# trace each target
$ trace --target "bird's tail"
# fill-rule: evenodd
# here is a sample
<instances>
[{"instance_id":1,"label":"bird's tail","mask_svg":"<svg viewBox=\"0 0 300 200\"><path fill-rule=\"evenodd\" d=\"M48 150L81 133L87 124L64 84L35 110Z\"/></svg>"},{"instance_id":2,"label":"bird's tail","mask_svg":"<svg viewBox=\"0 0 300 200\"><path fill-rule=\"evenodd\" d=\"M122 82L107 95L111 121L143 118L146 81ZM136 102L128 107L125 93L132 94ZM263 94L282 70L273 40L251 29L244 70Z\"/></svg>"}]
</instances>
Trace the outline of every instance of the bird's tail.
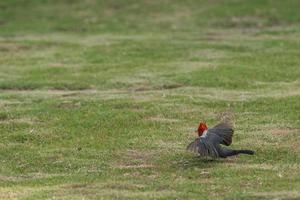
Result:
<instances>
[{"instance_id":1,"label":"bird's tail","mask_svg":"<svg viewBox=\"0 0 300 200\"><path fill-rule=\"evenodd\" d=\"M237 150L239 154L244 154L253 155L255 152L251 150Z\"/></svg>"}]
</instances>

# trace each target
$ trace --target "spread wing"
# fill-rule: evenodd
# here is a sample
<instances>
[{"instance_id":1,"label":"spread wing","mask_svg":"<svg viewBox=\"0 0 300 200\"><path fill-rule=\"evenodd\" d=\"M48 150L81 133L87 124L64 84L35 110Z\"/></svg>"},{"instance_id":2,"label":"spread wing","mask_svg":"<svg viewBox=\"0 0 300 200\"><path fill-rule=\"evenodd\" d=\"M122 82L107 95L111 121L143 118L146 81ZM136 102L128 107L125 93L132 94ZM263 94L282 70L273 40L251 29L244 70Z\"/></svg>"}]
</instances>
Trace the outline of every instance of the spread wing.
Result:
<instances>
[{"instance_id":1,"label":"spread wing","mask_svg":"<svg viewBox=\"0 0 300 200\"><path fill-rule=\"evenodd\" d=\"M210 142L207 138L200 138L202 137L195 139L194 141L187 146L187 150L188 150L195 153L199 154L200 156L207 157L207 156L214 157L218 157L219 155L217 150L214 144Z\"/></svg>"},{"instance_id":2,"label":"spread wing","mask_svg":"<svg viewBox=\"0 0 300 200\"><path fill-rule=\"evenodd\" d=\"M198 138L196 139L191 143L187 146L187 150L197 153L201 156L219 157L219 151L222 149L220 145L221 144L228 146L232 143L232 138L234 131L233 124L234 118L234 114L230 111L226 111L221 113L216 117L222 122L211 128L206 131L208 131L206 135Z\"/></svg>"},{"instance_id":3,"label":"spread wing","mask_svg":"<svg viewBox=\"0 0 300 200\"><path fill-rule=\"evenodd\" d=\"M208 129L208 139L214 144L219 143L217 144L222 144L228 146L232 143L232 138L234 131L232 125L231 125L227 123L221 123L212 128Z\"/></svg>"}]
</instances>

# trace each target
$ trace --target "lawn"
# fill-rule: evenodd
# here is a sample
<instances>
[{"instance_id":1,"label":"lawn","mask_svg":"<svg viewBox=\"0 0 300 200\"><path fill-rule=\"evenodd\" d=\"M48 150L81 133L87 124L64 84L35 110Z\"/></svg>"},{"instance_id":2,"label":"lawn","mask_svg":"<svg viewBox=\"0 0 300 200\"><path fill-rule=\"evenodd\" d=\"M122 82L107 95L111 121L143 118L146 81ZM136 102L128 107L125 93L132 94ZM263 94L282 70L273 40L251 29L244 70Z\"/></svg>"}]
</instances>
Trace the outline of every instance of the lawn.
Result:
<instances>
[{"instance_id":1,"label":"lawn","mask_svg":"<svg viewBox=\"0 0 300 200\"><path fill-rule=\"evenodd\" d=\"M296 0L189 0L185 1L177 0L123 0L1 0L0 8L0 199L246 199L300 199L300 1ZM193 131L202 119L212 126L217 123L216 115L227 110L235 112L235 132L232 148L246 148L256 151L255 156L241 155L233 158L212 160L202 159L184 149L194 138Z\"/></svg>"}]
</instances>

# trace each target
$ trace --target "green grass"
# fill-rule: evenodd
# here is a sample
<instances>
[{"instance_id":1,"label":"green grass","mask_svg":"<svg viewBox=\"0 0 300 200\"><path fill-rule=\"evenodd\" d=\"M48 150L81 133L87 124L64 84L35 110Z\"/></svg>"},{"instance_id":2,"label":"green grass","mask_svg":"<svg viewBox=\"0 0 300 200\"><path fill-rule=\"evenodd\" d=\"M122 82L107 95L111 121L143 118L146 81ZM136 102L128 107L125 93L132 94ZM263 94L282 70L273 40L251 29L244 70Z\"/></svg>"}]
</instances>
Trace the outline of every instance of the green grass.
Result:
<instances>
[{"instance_id":1,"label":"green grass","mask_svg":"<svg viewBox=\"0 0 300 200\"><path fill-rule=\"evenodd\" d=\"M248 199L300 199L300 192L300 39L300 4L298 0L255 0L249 1L237 0L215 1L202 0L174 1L140 1L128 0L124 1L68 0L61 1L47 0L9 0L0 2L0 199ZM185 150L186 145L195 137L191 134L200 120L205 120L211 126L217 123L216 114L228 109L234 110L236 130L232 148L248 148L257 151L254 156L240 156L223 160L212 161L199 158Z\"/></svg>"}]
</instances>

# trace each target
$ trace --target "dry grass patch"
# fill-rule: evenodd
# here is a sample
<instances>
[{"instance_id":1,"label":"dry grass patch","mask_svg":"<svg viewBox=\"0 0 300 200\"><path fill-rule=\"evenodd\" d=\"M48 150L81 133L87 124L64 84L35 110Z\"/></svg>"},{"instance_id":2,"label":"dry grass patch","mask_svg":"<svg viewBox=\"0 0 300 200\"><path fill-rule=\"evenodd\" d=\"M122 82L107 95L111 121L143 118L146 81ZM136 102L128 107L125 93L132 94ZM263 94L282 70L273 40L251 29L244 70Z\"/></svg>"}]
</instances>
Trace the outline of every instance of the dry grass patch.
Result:
<instances>
[{"instance_id":1,"label":"dry grass patch","mask_svg":"<svg viewBox=\"0 0 300 200\"><path fill-rule=\"evenodd\" d=\"M197 57L209 59L216 59L225 58L226 56L224 51L208 49L204 49L202 50L195 51L189 56L192 58Z\"/></svg>"},{"instance_id":2,"label":"dry grass patch","mask_svg":"<svg viewBox=\"0 0 300 200\"><path fill-rule=\"evenodd\" d=\"M181 61L179 62L169 62L167 65L167 66L174 67L177 73L187 73L195 71L201 69L206 68L215 69L216 67L211 62L199 61L184 61L186 62ZM197 58L198 56L198 55L196 56ZM195 57L195 55L193 56Z\"/></svg>"},{"instance_id":3,"label":"dry grass patch","mask_svg":"<svg viewBox=\"0 0 300 200\"><path fill-rule=\"evenodd\" d=\"M259 89L250 91L240 90L226 90L218 88L214 88L192 87L183 87L173 90L171 94L166 92L166 94L175 95L185 96L191 98L204 99L202 98L216 100L237 101L241 101L256 100L256 99L269 97L274 98L280 98L300 95L300 88L298 82L294 82L292 83L283 85L280 87L274 89L274 88Z\"/></svg>"},{"instance_id":4,"label":"dry grass patch","mask_svg":"<svg viewBox=\"0 0 300 200\"><path fill-rule=\"evenodd\" d=\"M172 29L181 28L183 24L186 24L190 18L192 13L189 9L182 7L178 7L177 10L179 11L170 13L166 12L159 12L153 13L151 17L152 21L156 24L163 24L170 25L171 23L171 27Z\"/></svg>"},{"instance_id":5,"label":"dry grass patch","mask_svg":"<svg viewBox=\"0 0 300 200\"><path fill-rule=\"evenodd\" d=\"M147 83L147 79L143 78L142 76L141 78L135 77L130 77L124 76L122 77L118 76L118 77L110 79L110 82L114 83L118 83L134 85L143 85Z\"/></svg>"},{"instance_id":6,"label":"dry grass patch","mask_svg":"<svg viewBox=\"0 0 300 200\"><path fill-rule=\"evenodd\" d=\"M149 121L155 122L166 123L175 123L181 121L178 119L174 119L166 118L162 116L155 116L157 117L152 116L154 117L149 117L144 120Z\"/></svg>"},{"instance_id":7,"label":"dry grass patch","mask_svg":"<svg viewBox=\"0 0 300 200\"><path fill-rule=\"evenodd\" d=\"M226 166L231 167L238 169L251 169L268 170L278 170L278 166L276 166L269 164L264 163L258 164L248 164L238 163L234 162L236 163L225 163Z\"/></svg>"},{"instance_id":8,"label":"dry grass patch","mask_svg":"<svg viewBox=\"0 0 300 200\"><path fill-rule=\"evenodd\" d=\"M112 167L118 169L131 169L150 168L154 168L156 167L153 162L154 154L155 156L154 152L146 151L131 150L127 150L116 163L114 163Z\"/></svg>"},{"instance_id":9,"label":"dry grass patch","mask_svg":"<svg viewBox=\"0 0 300 200\"><path fill-rule=\"evenodd\" d=\"M117 43L117 42L125 40L140 41L151 39L166 39L167 37L163 35L161 35L155 34L157 35L149 34L140 34L136 35L132 34L131 35L125 34L106 34L88 35L83 37L75 34L50 33L48 34L34 34L20 35L12 37L6 38L8 37L1 37L0 35L0 42L22 42L26 41L39 42L46 42L58 44L60 43L63 44L75 44L87 46L87 47L103 45L106 46L112 45Z\"/></svg>"},{"instance_id":10,"label":"dry grass patch","mask_svg":"<svg viewBox=\"0 0 300 200\"><path fill-rule=\"evenodd\" d=\"M56 190L60 187L58 186L47 186L37 187L39 186L33 187L22 187L19 186L15 187L0 187L0 199L7 200L14 200L26 198L30 198L32 196L37 193L42 193L40 192Z\"/></svg>"},{"instance_id":11,"label":"dry grass patch","mask_svg":"<svg viewBox=\"0 0 300 200\"><path fill-rule=\"evenodd\" d=\"M144 189L145 187L144 185L140 184L136 184L124 182L115 182L113 183L109 183L103 186L103 188L105 188L115 190L129 190Z\"/></svg>"},{"instance_id":12,"label":"dry grass patch","mask_svg":"<svg viewBox=\"0 0 300 200\"><path fill-rule=\"evenodd\" d=\"M236 17L237 16L233 17L229 20L228 25L232 27L235 27L239 28L239 27L243 28L247 28L251 27L261 28L267 25L265 23L261 18L253 16L250 16Z\"/></svg>"},{"instance_id":13,"label":"dry grass patch","mask_svg":"<svg viewBox=\"0 0 300 200\"><path fill-rule=\"evenodd\" d=\"M18 123L25 124L34 125L40 123L40 121L36 119L26 118L17 118L15 119L9 119L1 120L0 118L0 124L20 124Z\"/></svg>"},{"instance_id":14,"label":"dry grass patch","mask_svg":"<svg viewBox=\"0 0 300 200\"><path fill-rule=\"evenodd\" d=\"M73 109L78 108L82 105L80 104L82 103L78 102L64 101L57 105L57 108L64 109Z\"/></svg>"},{"instance_id":15,"label":"dry grass patch","mask_svg":"<svg viewBox=\"0 0 300 200\"><path fill-rule=\"evenodd\" d=\"M175 149L182 151L182 150L185 151L185 149L182 149L182 146L186 145L182 143L184 142L182 142L176 141L178 142L172 141L160 140L159 139L156 143L159 148L163 148L165 151L166 149L173 150L177 150Z\"/></svg>"},{"instance_id":16,"label":"dry grass patch","mask_svg":"<svg viewBox=\"0 0 300 200\"><path fill-rule=\"evenodd\" d=\"M4 53L11 52L9 53L13 52L14 53L25 50L29 50L31 47L23 45L10 43L1 43L0 49L0 53L2 52L6 52Z\"/></svg>"},{"instance_id":17,"label":"dry grass patch","mask_svg":"<svg viewBox=\"0 0 300 200\"><path fill-rule=\"evenodd\" d=\"M286 145L292 148L292 149L300 155L300 139L297 139L297 140L291 143L290 143Z\"/></svg>"},{"instance_id":18,"label":"dry grass patch","mask_svg":"<svg viewBox=\"0 0 300 200\"><path fill-rule=\"evenodd\" d=\"M261 125L258 127L259 132L266 133L271 136L287 136L296 132L297 130L296 128L288 127L282 127L282 124L278 124L271 123L267 124ZM287 124L286 126L288 126Z\"/></svg>"},{"instance_id":19,"label":"dry grass patch","mask_svg":"<svg viewBox=\"0 0 300 200\"><path fill-rule=\"evenodd\" d=\"M274 129L270 129L269 132L273 135L278 135L285 136L290 134L294 132L296 129L286 128L272 128Z\"/></svg>"},{"instance_id":20,"label":"dry grass patch","mask_svg":"<svg viewBox=\"0 0 300 200\"><path fill-rule=\"evenodd\" d=\"M155 168L155 166L151 164L129 164L125 165L120 165L114 168L123 169L140 169L151 168Z\"/></svg>"},{"instance_id":21,"label":"dry grass patch","mask_svg":"<svg viewBox=\"0 0 300 200\"><path fill-rule=\"evenodd\" d=\"M226 123L232 126L233 128L234 126L234 112L230 110L226 110L228 111L221 112L216 115L216 119L220 122Z\"/></svg>"},{"instance_id":22,"label":"dry grass patch","mask_svg":"<svg viewBox=\"0 0 300 200\"><path fill-rule=\"evenodd\" d=\"M300 95L300 89L298 81L290 83L282 83L279 88L259 89L250 91L240 90L226 90L218 88L214 88L192 87L174 83L175 84L165 84L160 86L144 85L129 90L123 89L118 89L100 90L96 89L76 90L53 90L55 89L47 90L1 90L7 94L18 94L26 96L41 98L41 97L46 98L60 96L66 98L81 98L83 94L86 98L109 99L118 99L131 98L137 101L141 102L157 100L160 100L167 96L183 96L192 99L209 99L216 100L239 101L245 101L268 97L277 98L296 96ZM5 105L5 102L1 103Z\"/></svg>"},{"instance_id":23,"label":"dry grass patch","mask_svg":"<svg viewBox=\"0 0 300 200\"><path fill-rule=\"evenodd\" d=\"M168 187L161 187L156 190L144 191L146 189L146 185L134 183L123 181L109 181L104 183L98 182L100 183L82 184L80 183L63 185L60 190L55 190L52 196L59 199L68 199L68 197L73 198L75 194L82 199L94 196L111 199L109 198L115 199L115 197L122 198L120 199L127 198L142 199L152 197L163 196L170 193L174 193L176 191L169 190Z\"/></svg>"},{"instance_id":24,"label":"dry grass patch","mask_svg":"<svg viewBox=\"0 0 300 200\"><path fill-rule=\"evenodd\" d=\"M275 200L296 200L300 199L300 195L299 192L295 191L273 191L271 192L260 192L254 193L250 196L253 196L253 198L263 198Z\"/></svg>"},{"instance_id":25,"label":"dry grass patch","mask_svg":"<svg viewBox=\"0 0 300 200\"><path fill-rule=\"evenodd\" d=\"M0 99L0 108L4 108L12 105L18 105L23 103L25 103L20 101L14 100L6 100L2 99L1 101ZM4 92L0 90L0 93Z\"/></svg>"},{"instance_id":26,"label":"dry grass patch","mask_svg":"<svg viewBox=\"0 0 300 200\"><path fill-rule=\"evenodd\" d=\"M37 172L39 173L32 173L16 176L0 175L0 180L3 181L10 181L15 182L27 180L42 179L56 177L67 176L67 174L52 174Z\"/></svg>"},{"instance_id":27,"label":"dry grass patch","mask_svg":"<svg viewBox=\"0 0 300 200\"><path fill-rule=\"evenodd\" d=\"M179 88L185 86L181 84L173 83L175 84L164 84L156 86L151 85L147 84L142 84L142 86L138 86L138 87L133 89L134 92L152 91L155 92L153 91L160 90L166 90Z\"/></svg>"}]
</instances>

